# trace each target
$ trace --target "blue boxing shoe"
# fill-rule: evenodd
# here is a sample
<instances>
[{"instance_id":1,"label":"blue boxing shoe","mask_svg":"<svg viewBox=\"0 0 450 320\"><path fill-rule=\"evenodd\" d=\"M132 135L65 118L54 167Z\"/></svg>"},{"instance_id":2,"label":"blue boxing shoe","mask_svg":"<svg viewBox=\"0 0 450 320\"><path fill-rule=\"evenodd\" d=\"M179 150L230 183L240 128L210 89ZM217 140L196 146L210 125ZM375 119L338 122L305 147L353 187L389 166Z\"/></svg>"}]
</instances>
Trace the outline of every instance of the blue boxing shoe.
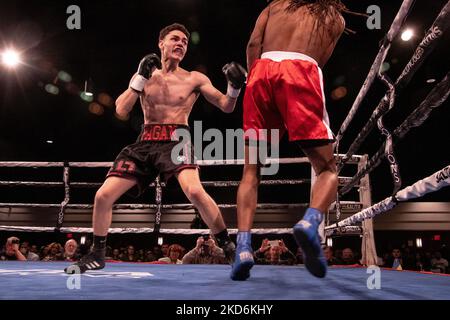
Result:
<instances>
[{"instance_id":1,"label":"blue boxing shoe","mask_svg":"<svg viewBox=\"0 0 450 320\"><path fill-rule=\"evenodd\" d=\"M296 241L303 251L303 257L305 266L310 273L317 277L321 278L325 277L327 269L327 262L325 258L321 247L320 238L318 232L318 227L322 221L323 215L319 210L312 208L308 208L302 220L293 227L293 233Z\"/></svg>"},{"instance_id":2,"label":"blue boxing shoe","mask_svg":"<svg viewBox=\"0 0 450 320\"><path fill-rule=\"evenodd\" d=\"M232 280L239 281L244 281L250 277L250 270L254 264L253 251L251 245L251 232L238 232L237 237L237 246L236 251L235 260L232 266L232 270L230 276Z\"/></svg>"}]
</instances>

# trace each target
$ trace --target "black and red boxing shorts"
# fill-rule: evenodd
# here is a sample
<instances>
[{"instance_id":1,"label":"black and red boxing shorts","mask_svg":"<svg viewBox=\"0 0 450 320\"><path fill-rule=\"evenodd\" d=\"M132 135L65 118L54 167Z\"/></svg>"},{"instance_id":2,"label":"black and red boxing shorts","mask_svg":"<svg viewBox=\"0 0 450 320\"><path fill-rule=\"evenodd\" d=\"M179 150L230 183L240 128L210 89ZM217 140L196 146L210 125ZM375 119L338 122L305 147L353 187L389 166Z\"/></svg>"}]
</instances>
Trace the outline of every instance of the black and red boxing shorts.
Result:
<instances>
[{"instance_id":1,"label":"black and red boxing shorts","mask_svg":"<svg viewBox=\"0 0 450 320\"><path fill-rule=\"evenodd\" d=\"M138 195L142 194L149 185L159 174L162 182L166 182L173 176L185 169L190 168L199 168L195 163L194 150L191 141L186 141L177 137L176 129L183 129L189 131L189 127L184 125L172 124L144 124L136 143L124 147L115 160L107 175L107 178L113 176L131 179L136 179L138 188ZM172 150L179 150L179 151L172 154Z\"/></svg>"},{"instance_id":2,"label":"black and red boxing shorts","mask_svg":"<svg viewBox=\"0 0 450 320\"><path fill-rule=\"evenodd\" d=\"M313 58L303 54L294 52L273 51L262 54L261 59L256 60L251 69L248 77L243 104L243 121L244 131L256 132L256 136L247 135L247 140L270 140L270 134L264 133L271 129L278 129L280 139L287 130L290 141L308 142L317 141L332 142L334 137L329 125L329 121L325 103L322 74L321 70Z\"/></svg>"}]
</instances>

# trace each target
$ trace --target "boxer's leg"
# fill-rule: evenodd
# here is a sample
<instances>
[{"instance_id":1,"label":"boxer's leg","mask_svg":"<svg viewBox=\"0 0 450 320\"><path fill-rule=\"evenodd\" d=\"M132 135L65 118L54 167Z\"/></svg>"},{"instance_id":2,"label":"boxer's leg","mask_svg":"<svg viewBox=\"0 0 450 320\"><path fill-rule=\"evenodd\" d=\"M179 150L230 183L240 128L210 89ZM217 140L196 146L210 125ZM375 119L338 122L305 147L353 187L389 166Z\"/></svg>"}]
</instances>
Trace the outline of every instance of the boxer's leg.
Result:
<instances>
[{"instance_id":1,"label":"boxer's leg","mask_svg":"<svg viewBox=\"0 0 450 320\"><path fill-rule=\"evenodd\" d=\"M319 147L302 148L309 159L317 175L316 181L313 187L310 206L307 210L302 219L293 227L294 236L299 246L301 247L304 254L304 262L307 269L314 275L318 277L323 277L326 275L327 265L320 242L320 238L318 232L318 228L323 218L323 213L327 211L336 195L338 182L335 160L333 154L333 145L330 143Z\"/></svg>"},{"instance_id":2,"label":"boxer's leg","mask_svg":"<svg viewBox=\"0 0 450 320\"><path fill-rule=\"evenodd\" d=\"M199 211L202 218L211 230L219 245L224 250L225 256L227 261L232 262L235 251L235 247L229 236L226 226L219 208L215 202L204 189L201 183L198 170L197 168L187 167L177 173L177 178L182 189L186 196Z\"/></svg>"}]
</instances>

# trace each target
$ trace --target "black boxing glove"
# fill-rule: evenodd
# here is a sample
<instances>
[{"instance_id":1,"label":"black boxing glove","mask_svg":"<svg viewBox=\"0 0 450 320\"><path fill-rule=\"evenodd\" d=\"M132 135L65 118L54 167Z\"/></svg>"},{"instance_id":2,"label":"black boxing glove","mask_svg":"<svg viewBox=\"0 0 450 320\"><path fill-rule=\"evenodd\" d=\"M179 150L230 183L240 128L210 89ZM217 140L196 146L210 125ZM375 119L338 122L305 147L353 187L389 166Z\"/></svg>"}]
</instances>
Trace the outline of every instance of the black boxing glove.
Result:
<instances>
[{"instance_id":1,"label":"black boxing glove","mask_svg":"<svg viewBox=\"0 0 450 320\"><path fill-rule=\"evenodd\" d=\"M228 82L227 95L232 98L237 98L239 95L241 89L244 85L247 77L247 71L239 64L235 62L232 62L225 65L222 69Z\"/></svg>"},{"instance_id":2,"label":"black boxing glove","mask_svg":"<svg viewBox=\"0 0 450 320\"><path fill-rule=\"evenodd\" d=\"M138 68L137 73L132 79L130 83L129 87L138 92L142 92L146 82L149 80L155 68L161 69L161 62L159 56L156 54L149 54L144 57L140 62Z\"/></svg>"}]
</instances>

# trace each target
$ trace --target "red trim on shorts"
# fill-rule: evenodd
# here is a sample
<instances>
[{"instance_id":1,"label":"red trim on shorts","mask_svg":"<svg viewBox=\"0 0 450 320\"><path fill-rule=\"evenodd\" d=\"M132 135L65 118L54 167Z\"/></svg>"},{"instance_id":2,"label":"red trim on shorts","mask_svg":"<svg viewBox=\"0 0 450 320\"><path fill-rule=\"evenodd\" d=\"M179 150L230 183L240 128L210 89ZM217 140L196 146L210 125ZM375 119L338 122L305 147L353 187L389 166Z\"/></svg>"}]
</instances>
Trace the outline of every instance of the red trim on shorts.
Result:
<instances>
[{"instance_id":1,"label":"red trim on shorts","mask_svg":"<svg viewBox=\"0 0 450 320\"><path fill-rule=\"evenodd\" d=\"M106 179L113 176L116 177L118 177L129 180L134 180L135 182L139 183L138 178L135 176L131 174L127 173L122 173L113 171L113 172L107 174Z\"/></svg>"}]
</instances>

